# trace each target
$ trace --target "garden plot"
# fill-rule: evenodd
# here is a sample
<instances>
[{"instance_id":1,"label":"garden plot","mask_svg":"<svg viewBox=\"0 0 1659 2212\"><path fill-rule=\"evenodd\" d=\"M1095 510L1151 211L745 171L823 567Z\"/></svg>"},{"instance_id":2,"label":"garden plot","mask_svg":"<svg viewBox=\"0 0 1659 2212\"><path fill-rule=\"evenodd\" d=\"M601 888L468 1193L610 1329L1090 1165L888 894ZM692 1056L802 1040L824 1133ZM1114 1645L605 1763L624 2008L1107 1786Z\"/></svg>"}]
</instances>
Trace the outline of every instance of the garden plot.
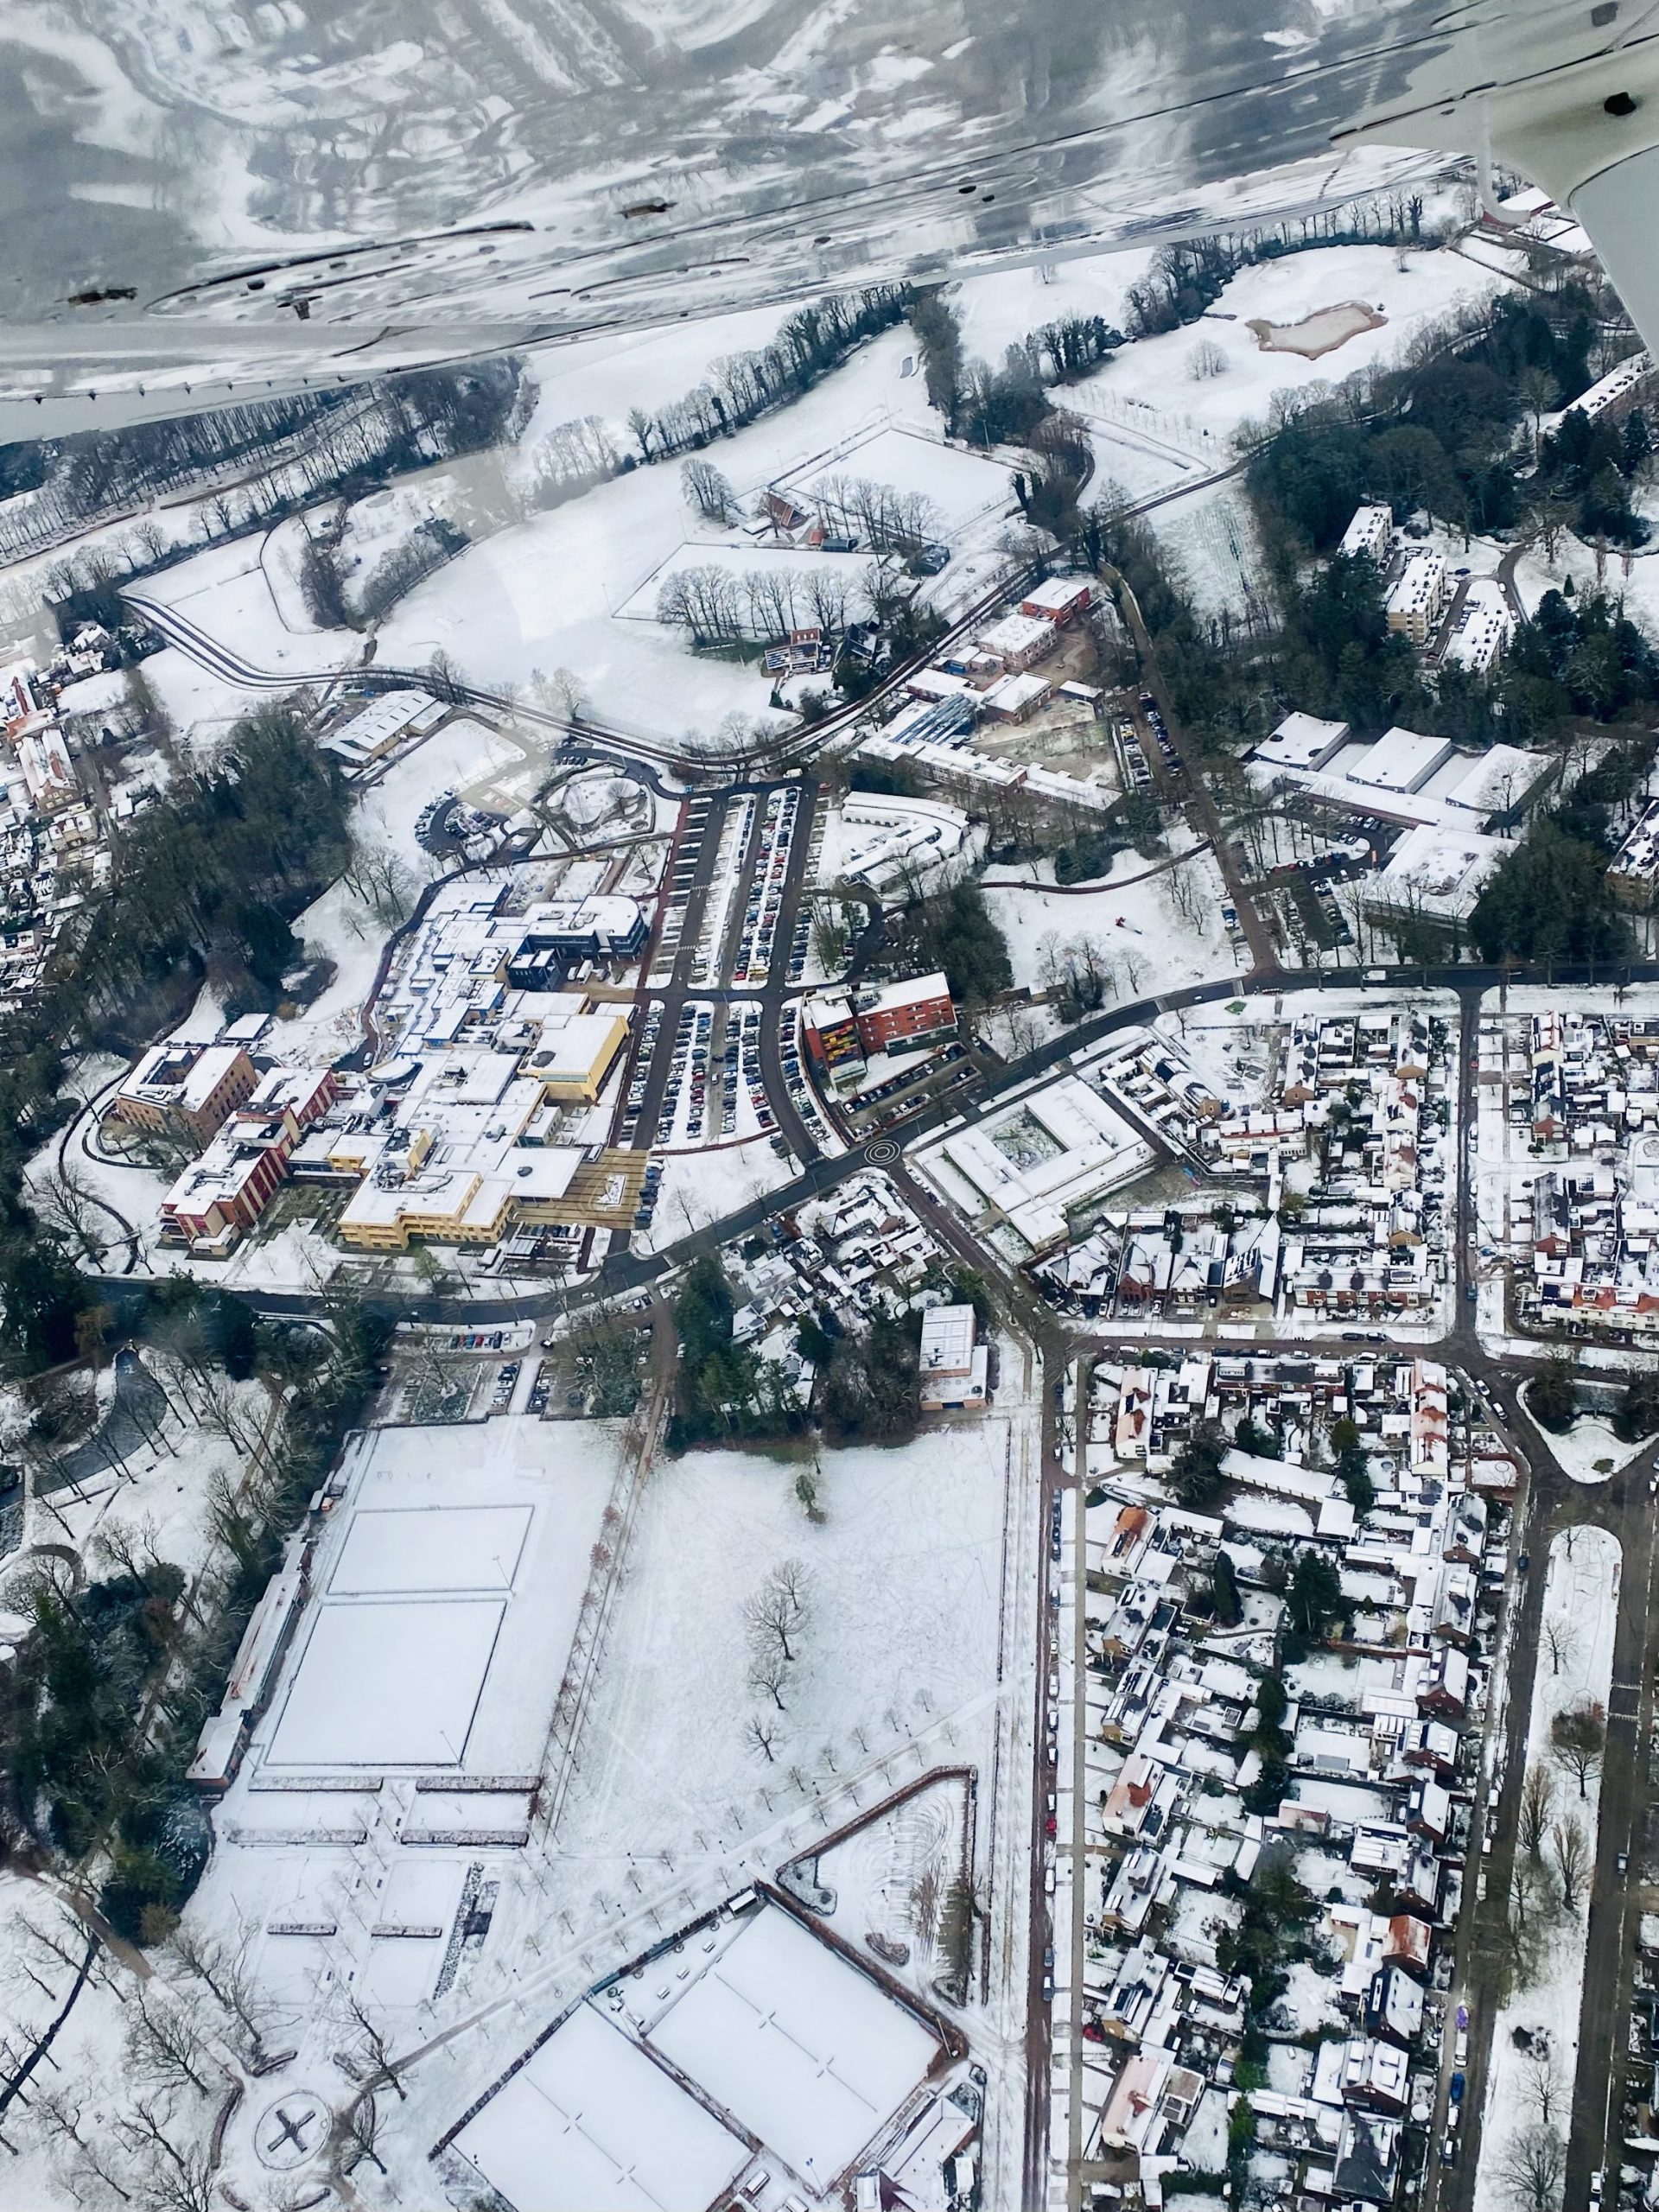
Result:
<instances>
[{"instance_id":1,"label":"garden plot","mask_svg":"<svg viewBox=\"0 0 1659 2212\"><path fill-rule=\"evenodd\" d=\"M681 542L652 570L618 609L618 618L657 622L659 599L669 581L690 570L718 570L735 588L744 634L754 639L771 639L789 628L810 626L823 622L836 603L844 604L847 617L858 621L869 616L868 586L876 565L874 556L725 540Z\"/></svg>"},{"instance_id":2,"label":"garden plot","mask_svg":"<svg viewBox=\"0 0 1659 2212\"><path fill-rule=\"evenodd\" d=\"M889 424L866 436L852 439L786 476L782 487L814 512L827 501L835 506L837 480L858 480L933 502L940 536L946 540L1013 505L1009 470L996 463L948 446L915 430Z\"/></svg>"}]
</instances>

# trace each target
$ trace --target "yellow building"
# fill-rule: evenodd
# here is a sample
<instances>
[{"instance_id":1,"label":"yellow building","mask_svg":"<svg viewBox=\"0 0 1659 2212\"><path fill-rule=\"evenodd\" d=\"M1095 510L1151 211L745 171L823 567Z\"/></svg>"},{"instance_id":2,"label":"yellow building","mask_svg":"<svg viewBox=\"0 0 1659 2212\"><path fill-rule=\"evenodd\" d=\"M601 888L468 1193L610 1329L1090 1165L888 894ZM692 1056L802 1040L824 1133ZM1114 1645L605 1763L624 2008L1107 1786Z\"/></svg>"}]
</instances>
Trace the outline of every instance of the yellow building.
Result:
<instances>
[{"instance_id":1,"label":"yellow building","mask_svg":"<svg viewBox=\"0 0 1659 2212\"><path fill-rule=\"evenodd\" d=\"M559 1103L595 1103L629 1034L626 1019L614 1014L597 1011L562 1013L543 1019L538 1045L524 1063L523 1073L542 1084L543 1098Z\"/></svg>"},{"instance_id":2,"label":"yellow building","mask_svg":"<svg viewBox=\"0 0 1659 2212\"><path fill-rule=\"evenodd\" d=\"M565 1147L528 1147L508 1153L498 1171L487 1173L474 1166L429 1168L397 1179L372 1173L354 1192L340 1216L336 1229L342 1245L362 1251L403 1251L413 1242L485 1247L494 1245L519 1220L545 1222L557 1218L559 1205L582 1160L580 1150Z\"/></svg>"}]
</instances>

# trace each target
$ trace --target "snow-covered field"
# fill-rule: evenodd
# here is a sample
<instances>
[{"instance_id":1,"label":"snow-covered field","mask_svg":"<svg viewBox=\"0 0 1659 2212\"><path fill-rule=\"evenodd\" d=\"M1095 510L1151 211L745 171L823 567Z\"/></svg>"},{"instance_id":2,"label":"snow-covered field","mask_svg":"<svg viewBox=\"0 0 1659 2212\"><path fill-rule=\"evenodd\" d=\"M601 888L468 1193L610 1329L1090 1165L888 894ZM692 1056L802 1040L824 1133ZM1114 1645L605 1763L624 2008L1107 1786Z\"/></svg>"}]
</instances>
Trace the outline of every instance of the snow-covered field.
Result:
<instances>
[{"instance_id":1,"label":"snow-covered field","mask_svg":"<svg viewBox=\"0 0 1659 2212\"><path fill-rule=\"evenodd\" d=\"M510 523L512 479L535 475L537 450L559 423L597 414L619 451L630 448L626 412L678 398L723 353L764 343L779 319L747 314L667 334L598 341L536 359L539 393L530 427L512 454L475 457L372 496L349 515L340 557L359 576L429 512L460 518L474 543L395 607L381 628L378 658L417 666L445 651L471 680L493 687L573 670L600 719L651 737L713 734L730 715L765 720L767 691L754 671L725 658L691 655L679 632L620 614L651 616L658 571L674 557L690 523L676 465L641 467L551 511ZM1293 256L1240 272L1198 325L1127 345L1097 372L1056 395L1090 426L1101 497L1160 492L1226 463L1240 422L1264 417L1275 392L1329 383L1395 352L1455 301L1487 295L1507 281L1451 252L1339 246ZM932 497L958 556L931 590L944 606L978 585L1009 490L1004 466L945 446L926 398L912 334L903 325L870 341L811 392L718 443L714 458L743 498L779 480L859 474ZM145 585L257 664L307 678L359 662L364 641L353 632L316 631L297 596L292 528L213 546ZM1127 288L1145 273L1147 254L1139 250L1064 264L1051 272L1002 271L954 287L967 351L997 361L1007 345L1065 312L1097 313L1122 323ZM1205 606L1254 581L1254 549L1236 486L1158 512L1157 526L1181 555ZM169 650L146 664L146 673L181 731L200 747L213 745L251 697ZM1318 359L1260 350L1249 321L1289 324L1353 299L1384 318ZM1219 349L1221 373L1196 378L1191 372L1200 344Z\"/></svg>"},{"instance_id":2,"label":"snow-covered field","mask_svg":"<svg viewBox=\"0 0 1659 2212\"><path fill-rule=\"evenodd\" d=\"M1503 2177L1504 2150L1514 2137L1538 2121L1534 2063L1515 2040L1517 2029L1546 2039L1557 2116L1565 2113L1575 2074L1584 1990L1588 1872L1582 1873L1575 1907L1564 1906L1548 1840L1535 1869L1517 1845L1516 1877L1532 1881L1529 1921L1538 1932L1536 1967L1523 1986L1512 1986L1491 2025L1491 2063L1474 2195L1475 2212L1499 2212L1509 2200ZM1579 1821L1586 1839L1585 1866L1594 1869L1599 1822L1599 1772L1590 1773L1581 1797L1576 1778L1553 1762L1551 1729L1557 1714L1586 1701L1605 1707L1611 1688L1622 1554L1617 1537L1604 1529L1581 1526L1557 1532L1551 1543L1526 1752L1528 1764L1541 1763L1554 1776L1554 1821Z\"/></svg>"},{"instance_id":3,"label":"snow-covered field","mask_svg":"<svg viewBox=\"0 0 1659 2212\"><path fill-rule=\"evenodd\" d=\"M904 494L919 494L935 504L940 534L948 541L991 514L1012 511L1011 473L999 463L944 443L937 417L931 435L909 425L889 425L872 435L842 441L786 479L786 486L809 505L837 479L863 479Z\"/></svg>"},{"instance_id":4,"label":"snow-covered field","mask_svg":"<svg viewBox=\"0 0 1659 2212\"><path fill-rule=\"evenodd\" d=\"M1198 323L1124 347L1092 383L1109 384L1115 394L1137 401L1173 433L1217 442L1218 458L1240 421L1265 420L1274 392L1339 381L1358 368L1394 359L1422 326L1459 302L1486 297L1510 286L1503 275L1480 270L1451 251L1360 245L1332 247L1292 255L1243 270L1230 282ZM1366 303L1384 316L1381 326L1361 332L1317 359L1262 348L1249 324L1256 318L1281 327L1350 299ZM1226 365L1217 375L1194 376L1194 350L1205 340L1218 347Z\"/></svg>"},{"instance_id":5,"label":"snow-covered field","mask_svg":"<svg viewBox=\"0 0 1659 2212\"><path fill-rule=\"evenodd\" d=\"M1116 972L1116 997L1125 1000L1235 972L1241 962L1229 944L1220 911L1227 893L1214 856L1207 852L1179 865L1191 888L1186 895L1171 889L1171 872L1077 894L987 887L984 899L1007 944L1016 985L1043 987L1045 941L1091 938L1103 948ZM1191 899L1185 912L1176 902L1184 894ZM1140 861L1140 870L1156 864Z\"/></svg>"},{"instance_id":6,"label":"snow-covered field","mask_svg":"<svg viewBox=\"0 0 1659 2212\"><path fill-rule=\"evenodd\" d=\"M816 620L810 595L814 576L831 576L845 590L851 619L868 619L868 586L876 565L872 555L818 552L753 541L746 537L686 540L675 546L616 610L620 618L655 623L659 594L672 577L695 569L715 569L729 575L741 590L747 576L763 577L788 599L800 627Z\"/></svg>"},{"instance_id":7,"label":"snow-covered field","mask_svg":"<svg viewBox=\"0 0 1659 2212\"><path fill-rule=\"evenodd\" d=\"M254 2203L268 2200L258 2142L273 2101L312 2096L337 2113L354 2094L331 2053L362 2042L353 2000L399 2052L407 2101L383 2096L374 2201L431 2202L428 2148L545 2024L612 1966L792 1858L931 1766L970 1764L990 1774L994 1734L1017 1723L1017 1678L996 1679L1005 1579L1004 1536L1028 1516L1006 1496L1035 1466L1024 1412L933 1430L900 1448L822 1452L814 1468L821 1519L810 1520L794 1493L798 1462L716 1452L657 1465L645 1478L626 1541L601 1532L600 1507L632 1479L626 1436L614 1424L497 1420L463 1429L376 1431L321 1542L309 1614L242 1772L216 1815L219 1846L187 1917L189 1930L242 1949L274 2037L298 2056L246 2097L227 2131L222 2176ZM562 1802L550 1786L528 1810L524 1777L538 1769L582 1581L607 1576L613 1544L621 1562ZM107 2132L132 2080L117 2056L130 2012L96 1985L76 2005L54 2054L89 2121ZM794 1558L804 1569L805 1611L778 1706L752 1684L747 1603L771 1567ZM977 1993L963 2019L1014 2102L992 2123L1017 2144L1019 2024L1001 2008L1023 1973L1014 1959L989 2004ZM827 2156L860 2123L839 2091L810 2120L804 2102L763 2116L803 2158ZM72 2202L30 2128L0 2180L0 2204L39 2212ZM676 2029L706 2077L730 2042L716 2016L735 1966ZM505 1614L491 1649L423 1633L420 1613ZM1024 1796L1007 1806L998 1868L1023 1893ZM860 1949L869 1916L857 1884L829 1928ZM768 2075L750 2068L723 2084L757 2126ZM335 1652L324 1680L318 1638L336 1620L378 1649ZM9 1950L17 1908L40 1897L21 1883L0 1892L0 1944ZM868 2040L861 2095L884 2095L889 2063ZM161 1953L150 1995L183 1992L178 1962ZM385 1773L399 1758L434 1770L423 1792ZM487 1932L461 1941L463 1915L477 1908ZM459 1751L468 1788L442 1786ZM443 1743L472 1705L472 1738ZM531 1831L527 1847L506 1840L513 1818ZM772 1723L763 1747L748 1722Z\"/></svg>"},{"instance_id":8,"label":"snow-covered field","mask_svg":"<svg viewBox=\"0 0 1659 2212\"><path fill-rule=\"evenodd\" d=\"M767 1138L756 1137L701 1149L669 1149L656 1155L664 1170L650 1229L633 1232L632 1242L643 1251L665 1249L698 1229L724 1218L790 1179L795 1171L791 1163L773 1151Z\"/></svg>"}]
</instances>

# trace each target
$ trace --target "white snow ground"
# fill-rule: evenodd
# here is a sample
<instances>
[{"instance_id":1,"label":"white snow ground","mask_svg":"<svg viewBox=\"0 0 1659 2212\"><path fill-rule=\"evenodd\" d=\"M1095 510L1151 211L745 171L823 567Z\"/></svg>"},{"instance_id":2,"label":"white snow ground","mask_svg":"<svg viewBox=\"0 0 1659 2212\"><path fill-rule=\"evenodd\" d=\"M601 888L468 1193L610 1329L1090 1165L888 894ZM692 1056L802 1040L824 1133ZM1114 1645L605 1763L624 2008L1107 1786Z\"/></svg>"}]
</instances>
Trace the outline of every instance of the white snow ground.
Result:
<instances>
[{"instance_id":1,"label":"white snow ground","mask_svg":"<svg viewBox=\"0 0 1659 2212\"><path fill-rule=\"evenodd\" d=\"M1527 1760L1551 1766L1556 1778L1555 1819L1577 1816L1588 1834L1587 1866L1595 1866L1600 1774L1590 1775L1581 1800L1575 1778L1552 1763L1551 1729L1556 1714L1586 1700L1606 1706L1611 1686L1622 1555L1618 1538L1600 1528L1580 1526L1560 1531L1552 1540L1527 1742ZM1588 1931L1583 1897L1573 1911L1560 1907L1546 1847L1546 1866L1538 1872L1533 1911L1542 1929L1536 1974L1526 1987L1511 1989L1491 2026L1491 2062L1474 2196L1474 2212L1499 2212L1507 2202L1502 2176L1503 2149L1513 2136L1537 2120L1528 2082L1529 2062L1513 2040L1516 2028L1547 2033L1561 2094L1569 2094L1576 2069ZM1557 1665L1547 1643L1552 1623L1567 1637ZM1546 1920L1545 1895L1553 1894L1558 1910Z\"/></svg>"}]
</instances>

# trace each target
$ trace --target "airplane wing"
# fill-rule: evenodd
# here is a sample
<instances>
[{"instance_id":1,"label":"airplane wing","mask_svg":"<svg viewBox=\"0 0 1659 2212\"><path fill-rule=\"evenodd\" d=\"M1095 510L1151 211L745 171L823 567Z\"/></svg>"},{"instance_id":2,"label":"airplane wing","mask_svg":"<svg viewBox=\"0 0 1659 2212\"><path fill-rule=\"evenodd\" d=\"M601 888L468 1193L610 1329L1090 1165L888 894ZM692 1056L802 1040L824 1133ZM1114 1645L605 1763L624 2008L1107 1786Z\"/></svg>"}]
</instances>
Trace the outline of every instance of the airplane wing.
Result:
<instances>
[{"instance_id":1,"label":"airplane wing","mask_svg":"<svg viewBox=\"0 0 1659 2212\"><path fill-rule=\"evenodd\" d=\"M1517 166L1580 213L1649 335L1659 325L1659 287L1644 276L1659 100L1652 33L1659 0L15 0L0 27L8 128L0 146L9 219L0 229L0 438L43 435L200 408L252 390L283 390L899 278L925 279L1281 218L1402 182L1427 165L1422 149L1454 149Z\"/></svg>"}]
</instances>

